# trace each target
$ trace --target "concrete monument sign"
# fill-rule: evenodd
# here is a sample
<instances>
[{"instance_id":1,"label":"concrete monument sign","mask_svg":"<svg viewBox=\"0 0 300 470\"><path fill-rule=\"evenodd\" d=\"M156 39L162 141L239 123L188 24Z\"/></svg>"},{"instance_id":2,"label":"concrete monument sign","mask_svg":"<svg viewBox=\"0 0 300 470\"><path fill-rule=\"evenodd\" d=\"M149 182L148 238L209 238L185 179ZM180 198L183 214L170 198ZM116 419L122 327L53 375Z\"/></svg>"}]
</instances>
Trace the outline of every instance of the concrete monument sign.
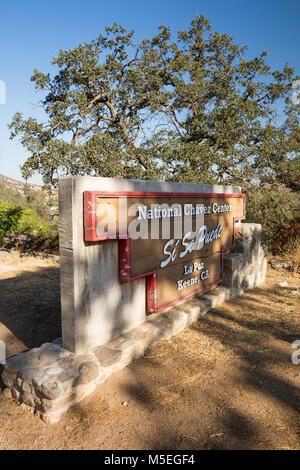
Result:
<instances>
[{"instance_id":1,"label":"concrete monument sign","mask_svg":"<svg viewBox=\"0 0 300 470\"><path fill-rule=\"evenodd\" d=\"M220 254L223 247L229 247L232 243L234 232L234 218L244 218L244 200L239 187L180 183L169 183L76 176L61 178L59 188L60 216L61 291L62 317L62 333L64 347L76 353L83 352L99 344L103 344L144 322L148 311L156 311L199 288L207 287L208 283L220 280L221 258ZM204 244L203 251L212 260L201 261L203 252L185 256L178 267L175 262L170 263L163 269L157 269L158 277L163 281L155 286L155 278L140 273L158 267L157 263L166 259L171 246L163 247L172 237L173 224L180 217L171 217L171 237L156 240L140 238L134 239L135 233L128 241L127 234L127 212L122 211L121 219L111 221L109 215L114 205L123 204L125 195L130 208L133 201L141 206L141 218L144 214L142 207L147 202L148 206L166 203L189 207L203 206L216 208L222 206L224 211L202 215L204 222L198 217L199 225L207 225L208 233L215 232L216 238L213 243ZM177 280L190 278L182 273L183 265L190 265L197 260L210 270L210 278L204 279L195 286L187 286L177 289ZM95 204L99 196L105 194L105 205L111 208L107 211L108 220L102 223L105 233L99 232L101 217L100 210L98 223ZM119 256L120 250L127 256L126 245L132 242L131 259ZM218 238L216 231L219 221L223 228L222 236ZM135 225L128 227L132 232L139 224L143 233L143 224L136 220ZM212 273L213 260L214 255L218 268ZM170 275L173 282L169 289L165 289ZM148 282L148 308L147 303L145 282ZM155 252L147 248L148 245L155 246ZM116 197L116 193L123 193L123 198ZM121 222L119 234L115 228ZM132 219L136 219L136 211L132 214ZM163 222L159 217L152 220ZM226 211L226 206L231 206L231 210ZM216 246L213 254L211 246ZM127 267L131 261L130 271ZM151 299L150 292L154 293Z\"/></svg>"},{"instance_id":2,"label":"concrete monument sign","mask_svg":"<svg viewBox=\"0 0 300 470\"><path fill-rule=\"evenodd\" d=\"M7 359L3 367L2 379L6 387L4 391L5 396L16 399L28 410L50 423L56 422L66 410L94 391L97 385L105 381L109 376L143 355L148 348L163 338L169 339L200 318L209 310L260 284L265 278L267 266L264 248L261 244L261 225L240 222L245 216L245 199L238 187L122 180L106 178L80 177L64 177L59 182L62 337ZM215 285L210 292L201 292ZM191 296L187 302L181 301Z\"/></svg>"}]
</instances>

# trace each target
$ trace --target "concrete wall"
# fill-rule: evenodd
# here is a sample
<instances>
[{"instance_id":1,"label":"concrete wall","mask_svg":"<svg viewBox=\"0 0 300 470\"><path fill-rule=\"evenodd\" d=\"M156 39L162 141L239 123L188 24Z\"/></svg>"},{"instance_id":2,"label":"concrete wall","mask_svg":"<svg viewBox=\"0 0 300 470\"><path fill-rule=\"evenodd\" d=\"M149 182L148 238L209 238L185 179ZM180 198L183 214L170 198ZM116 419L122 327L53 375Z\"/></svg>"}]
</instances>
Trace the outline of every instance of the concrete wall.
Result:
<instances>
[{"instance_id":1,"label":"concrete wall","mask_svg":"<svg viewBox=\"0 0 300 470\"><path fill-rule=\"evenodd\" d=\"M113 240L91 243L84 242L83 212L83 191L130 191L163 192L236 193L241 193L240 187L181 183L164 183L149 181L125 180L113 178L83 177L60 177L59 186L60 226L61 286L62 326L63 347L77 353L86 351L100 344L104 344L123 333L137 326L145 321L145 278L128 283L120 283L119 278L118 255L118 242Z\"/></svg>"}]
</instances>

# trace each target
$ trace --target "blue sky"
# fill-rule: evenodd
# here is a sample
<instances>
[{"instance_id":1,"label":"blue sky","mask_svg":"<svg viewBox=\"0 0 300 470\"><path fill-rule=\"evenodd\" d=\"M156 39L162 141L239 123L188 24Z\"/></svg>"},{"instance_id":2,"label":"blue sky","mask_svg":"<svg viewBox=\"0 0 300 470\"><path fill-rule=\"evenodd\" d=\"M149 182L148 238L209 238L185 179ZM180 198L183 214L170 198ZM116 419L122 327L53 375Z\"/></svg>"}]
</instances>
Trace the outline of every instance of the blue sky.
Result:
<instances>
[{"instance_id":1,"label":"blue sky","mask_svg":"<svg viewBox=\"0 0 300 470\"><path fill-rule=\"evenodd\" d=\"M34 91L30 78L35 68L44 72L51 72L50 60L61 49L69 49L80 43L94 39L106 26L117 22L130 29L135 29L137 38L150 37L157 31L157 26L162 24L169 25L174 33L180 29L186 29L196 14L203 14L210 20L213 30L232 35L237 43L248 46L248 56L253 56L266 49L270 52L267 61L272 68L281 68L286 62L295 67L295 73L300 74L299 34L300 4L299 0L252 0L251 2L242 0L162 0L143 1L139 0L115 1L89 0L84 2L65 0L47 2L28 0L2 3L0 9L0 79L6 83L6 105L0 104L0 173L21 180L20 166L27 158L25 151L17 141L10 141L7 125L16 111L21 111L27 116L41 117L38 102L41 96ZM30 181L39 184L42 180L37 176Z\"/></svg>"}]
</instances>

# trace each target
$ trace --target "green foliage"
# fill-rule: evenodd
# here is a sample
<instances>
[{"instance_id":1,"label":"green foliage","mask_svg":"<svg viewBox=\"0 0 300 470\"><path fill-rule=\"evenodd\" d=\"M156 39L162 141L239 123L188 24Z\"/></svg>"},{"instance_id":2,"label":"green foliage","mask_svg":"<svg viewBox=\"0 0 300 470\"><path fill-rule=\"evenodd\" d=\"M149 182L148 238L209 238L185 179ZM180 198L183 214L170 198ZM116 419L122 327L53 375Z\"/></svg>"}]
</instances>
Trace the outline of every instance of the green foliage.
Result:
<instances>
[{"instance_id":1,"label":"green foliage","mask_svg":"<svg viewBox=\"0 0 300 470\"><path fill-rule=\"evenodd\" d=\"M300 174L299 155L299 107L291 102L292 84L295 79L292 68L286 64L281 71L271 69L266 62L267 51L253 58L247 58L247 48L236 44L231 36L212 31L209 21L202 16L197 16L186 31L179 31L174 41L168 27L160 26L157 35L136 45L133 32L115 24L108 28L94 40L58 54L51 63L58 69L54 76L35 70L32 79L36 89L43 94L42 106L49 120L44 124L32 117L25 119L20 112L16 113L10 125L11 138L19 137L30 156L21 169L26 179L36 172L40 173L47 187L56 186L59 175L88 175L179 181L188 181L251 184L255 181L280 182L294 190L299 189ZM278 109L284 109L279 120Z\"/></svg>"},{"instance_id":2,"label":"green foliage","mask_svg":"<svg viewBox=\"0 0 300 470\"><path fill-rule=\"evenodd\" d=\"M294 224L294 211L297 203L292 192L281 187L265 187L251 186L246 193L247 198L246 215L246 222L253 222L262 224L263 228L263 241L268 247L273 254L277 254L283 251L282 245L278 240L278 235L284 226Z\"/></svg>"},{"instance_id":3,"label":"green foliage","mask_svg":"<svg viewBox=\"0 0 300 470\"><path fill-rule=\"evenodd\" d=\"M16 206L7 202L0 200L0 239L6 235L17 231L18 223L20 218L22 214L22 209L20 206Z\"/></svg>"},{"instance_id":4,"label":"green foliage","mask_svg":"<svg viewBox=\"0 0 300 470\"><path fill-rule=\"evenodd\" d=\"M46 238L51 237L55 233L56 227L44 221L31 209L26 209L14 204L0 200L0 239L9 234L14 233L28 233L39 236L42 238Z\"/></svg>"},{"instance_id":5,"label":"green foliage","mask_svg":"<svg viewBox=\"0 0 300 470\"><path fill-rule=\"evenodd\" d=\"M50 236L52 232L52 229L50 225L42 220L32 209L26 209L22 211L18 223L17 228L18 232L35 234L41 237L45 238Z\"/></svg>"}]
</instances>

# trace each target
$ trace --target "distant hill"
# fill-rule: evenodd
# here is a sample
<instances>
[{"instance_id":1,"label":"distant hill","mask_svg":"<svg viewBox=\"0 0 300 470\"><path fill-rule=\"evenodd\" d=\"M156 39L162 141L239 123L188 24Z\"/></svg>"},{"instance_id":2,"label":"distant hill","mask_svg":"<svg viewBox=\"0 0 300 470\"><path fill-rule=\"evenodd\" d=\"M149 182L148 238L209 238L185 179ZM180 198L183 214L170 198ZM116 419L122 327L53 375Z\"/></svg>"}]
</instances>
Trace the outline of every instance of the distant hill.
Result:
<instances>
[{"instance_id":1,"label":"distant hill","mask_svg":"<svg viewBox=\"0 0 300 470\"><path fill-rule=\"evenodd\" d=\"M40 191L43 189L40 185L24 183L8 177L4 175L0 174L0 185L5 186L6 188L22 194L23 196L25 193L24 189L27 188L34 191Z\"/></svg>"},{"instance_id":2,"label":"distant hill","mask_svg":"<svg viewBox=\"0 0 300 470\"><path fill-rule=\"evenodd\" d=\"M57 213L58 207L58 191L54 190L50 192L43 189L43 187L35 184L27 184L1 174L0 175L0 201L2 200L21 207L25 209L33 209L38 215L46 220L52 220L53 216Z\"/></svg>"}]
</instances>

